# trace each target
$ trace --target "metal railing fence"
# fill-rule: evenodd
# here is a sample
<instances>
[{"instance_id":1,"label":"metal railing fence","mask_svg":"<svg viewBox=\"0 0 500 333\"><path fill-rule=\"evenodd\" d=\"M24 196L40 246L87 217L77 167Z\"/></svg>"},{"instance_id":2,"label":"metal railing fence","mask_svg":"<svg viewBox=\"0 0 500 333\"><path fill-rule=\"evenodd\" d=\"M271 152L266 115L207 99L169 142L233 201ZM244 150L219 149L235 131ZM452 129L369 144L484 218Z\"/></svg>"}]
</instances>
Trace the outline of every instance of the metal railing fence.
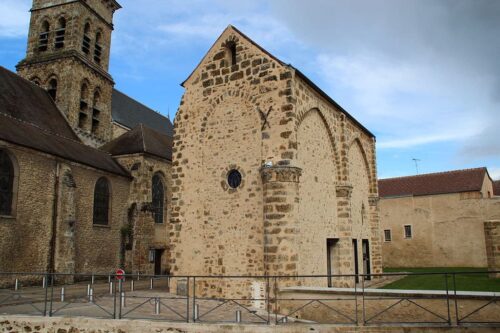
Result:
<instances>
[{"instance_id":1,"label":"metal railing fence","mask_svg":"<svg viewBox=\"0 0 500 333\"><path fill-rule=\"evenodd\" d=\"M391 273L364 275L241 276L159 276L139 274L127 274L120 276L112 274L11 273L0 273L0 315L62 316L80 316L113 319L142 319L178 322L209 323L245 323L269 325L280 325L306 323L363 326L377 325L490 326L500 326L500 279L487 276L499 276L499 272L450 272L446 273ZM372 287L393 283L411 277L418 286L419 279L433 280L432 290L411 290L379 289ZM488 280L487 287L489 291L463 291L462 283L470 278Z\"/></svg>"}]
</instances>

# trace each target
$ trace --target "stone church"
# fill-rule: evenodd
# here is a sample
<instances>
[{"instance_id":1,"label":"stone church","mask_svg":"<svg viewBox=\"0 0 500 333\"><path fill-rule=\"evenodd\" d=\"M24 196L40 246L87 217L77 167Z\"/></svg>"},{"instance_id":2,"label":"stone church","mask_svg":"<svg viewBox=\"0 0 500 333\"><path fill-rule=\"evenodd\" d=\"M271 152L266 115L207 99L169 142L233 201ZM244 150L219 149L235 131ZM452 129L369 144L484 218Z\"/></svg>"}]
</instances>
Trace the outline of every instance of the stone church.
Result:
<instances>
[{"instance_id":1,"label":"stone church","mask_svg":"<svg viewBox=\"0 0 500 333\"><path fill-rule=\"evenodd\" d=\"M279 60L231 25L224 31L183 84L185 90L174 123L114 88L114 82L108 71L113 15L121 6L114 0L34 0L26 58L17 65L17 75L0 67L0 271L109 272L121 266L130 272L181 275L280 275L381 273L381 260L375 142L375 136L296 68Z\"/></svg>"}]
</instances>

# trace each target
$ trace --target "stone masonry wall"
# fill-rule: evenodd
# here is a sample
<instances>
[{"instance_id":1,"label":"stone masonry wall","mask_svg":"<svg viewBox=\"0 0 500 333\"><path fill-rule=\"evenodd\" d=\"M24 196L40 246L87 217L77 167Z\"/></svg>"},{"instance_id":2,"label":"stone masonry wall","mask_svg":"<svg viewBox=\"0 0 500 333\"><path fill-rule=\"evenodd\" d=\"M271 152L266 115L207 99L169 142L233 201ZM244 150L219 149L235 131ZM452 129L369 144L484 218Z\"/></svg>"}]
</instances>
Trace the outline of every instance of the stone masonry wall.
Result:
<instances>
[{"instance_id":1,"label":"stone masonry wall","mask_svg":"<svg viewBox=\"0 0 500 333\"><path fill-rule=\"evenodd\" d=\"M127 207L127 201L129 193L130 179L117 176L89 168L79 167L73 167L73 174L76 184L76 191L77 205L75 234L76 250L76 272L86 272L107 273L115 271L120 264L121 230L126 221ZM110 202L109 223L107 226L93 225L93 206L94 190L96 182L100 177L106 177L110 183Z\"/></svg>"},{"instance_id":2,"label":"stone masonry wall","mask_svg":"<svg viewBox=\"0 0 500 333\"><path fill-rule=\"evenodd\" d=\"M46 1L35 1L31 18L27 52L26 58L19 63L17 67L19 75L47 89L51 79L57 79L57 94L55 102L67 118L69 123L86 144L96 147L112 139L111 112L111 103L112 89L114 84L111 77L107 72L109 64L109 55L112 29L111 15L107 21L98 16L86 5L81 2L70 2L60 5L52 6ZM56 48L54 44L58 22L63 17L66 21L64 44L63 48ZM48 22L50 26L47 49L43 51L39 50L39 36L42 31L43 22ZM90 39L90 47L88 55L82 51L82 44L84 33L84 28L87 23L91 25L87 35ZM95 44L97 33L101 33L101 41L102 53L99 64L94 58ZM93 108L100 110L98 117L99 125L96 130L92 131ZM88 85L86 96L82 96L81 92L83 83ZM99 101L94 105L94 94L97 90L100 95ZM97 8L102 6L101 2L93 1L91 5ZM80 113L86 114L86 119L79 124Z\"/></svg>"},{"instance_id":3,"label":"stone masonry wall","mask_svg":"<svg viewBox=\"0 0 500 333\"><path fill-rule=\"evenodd\" d=\"M296 118L298 153L298 166L303 165L303 188L308 189L312 186L316 186L317 190L304 190L312 193L323 192L308 201L308 197L301 196L301 221L305 218L311 219L308 228L313 227L317 223L321 211L316 206L319 200L325 200L336 209L336 213L328 212L325 217L332 222L324 227L327 234L316 238L316 244L311 248L319 258L315 269L326 273L326 238L338 239L336 255L340 257L334 260L338 266L332 270L338 274L354 274L354 260L352 239L358 239L358 256L359 272L362 273L362 239L368 239L371 267L371 273L381 273L381 255L377 196L375 140L366 133L352 120L342 113L338 106L332 104L311 87L301 78L296 75L293 85L296 99L297 114ZM319 147L319 142L313 141L321 135L321 141L330 143ZM303 161L304 152L310 155ZM320 163L318 167L313 167L313 163ZM323 193L331 193L328 197ZM306 186L307 181L312 184Z\"/></svg>"},{"instance_id":4,"label":"stone masonry wall","mask_svg":"<svg viewBox=\"0 0 500 333\"><path fill-rule=\"evenodd\" d=\"M0 332L28 332L51 333L127 333L135 332L148 333L164 333L168 332L181 333L222 333L229 332L252 333L302 333L311 332L334 333L458 333L462 332L487 333L499 331L494 327L470 327L464 326L460 327L454 326L450 327L414 326L399 327L353 326L304 324L286 325L256 325L234 324L210 324L178 323L158 321L93 319L76 317L72 318L13 316L1 316L0 321Z\"/></svg>"},{"instance_id":5,"label":"stone masonry wall","mask_svg":"<svg viewBox=\"0 0 500 333\"><path fill-rule=\"evenodd\" d=\"M385 267L484 267L488 266L486 251L483 225L483 221L500 219L500 197L482 198L480 192L471 192L469 193L460 193L414 197L384 198L380 200L381 220L381 230L391 230L392 240L383 242L383 261ZM404 225L412 225L412 238L408 239L404 237ZM454 236L450 238L450 230L455 230Z\"/></svg>"},{"instance_id":6,"label":"stone masonry wall","mask_svg":"<svg viewBox=\"0 0 500 333\"><path fill-rule=\"evenodd\" d=\"M69 58L64 58L55 60L49 63L44 63L28 64L18 68L18 74L23 77L31 81L39 80L43 89L48 89L50 80L55 77L58 83L58 88L55 102L66 118L71 127L75 130L84 143L94 146L98 146L110 140L112 136L111 115L111 104L112 86L108 80L86 66L77 59ZM81 95L81 86L85 81L88 87L88 92L87 97L83 99L89 105L83 110L87 115L87 119L83 126L79 128L79 119ZM100 102L94 106L100 110L99 118L100 124L96 132L91 133L92 120L93 96L95 91L100 91Z\"/></svg>"},{"instance_id":7,"label":"stone masonry wall","mask_svg":"<svg viewBox=\"0 0 500 333\"><path fill-rule=\"evenodd\" d=\"M214 48L210 50L198 68L185 83L186 90L176 117L173 156L173 177L175 181L173 189L172 216L172 263L175 274L263 274L264 245L262 181L259 170L264 161L268 160L276 163L281 160L281 151L286 152L288 140L280 136L289 122L280 123L285 113L282 95L286 89L288 77L275 59L264 53L229 27L217 41ZM228 188L227 175L231 169L238 169L243 177L242 185L236 189ZM230 66L225 46L231 42L236 42L237 64ZM263 120L260 110L267 116L267 124ZM283 141L283 149L275 146Z\"/></svg>"},{"instance_id":8,"label":"stone masonry wall","mask_svg":"<svg viewBox=\"0 0 500 333\"><path fill-rule=\"evenodd\" d=\"M154 274L154 264L149 262L148 255L150 249L163 249L162 262L162 273L166 273L170 271L169 263L170 253L168 249L169 239L169 229L172 180L171 175L171 163L167 160L148 155L140 154L133 155L121 156L117 158L117 161L128 170L134 178L130 187L130 192L127 205L129 211L135 207L135 216L131 216L132 220L127 221L131 223L132 239L132 246L126 253L126 260L127 264L125 268L128 272ZM164 219L162 224L155 223L152 213L149 209L152 201L152 179L155 174L160 174L165 188Z\"/></svg>"},{"instance_id":9,"label":"stone masonry wall","mask_svg":"<svg viewBox=\"0 0 500 333\"><path fill-rule=\"evenodd\" d=\"M104 9L100 0L86 1L89 3L88 7L79 1L74 1L58 0L63 5L55 6L48 6L48 0L34 0L28 40L27 59L34 60L44 56L55 55L63 53L68 50L73 50L87 60L91 66L95 66L107 72L109 67L109 63L111 36L113 30L112 23L112 12ZM57 20L63 16L66 20L66 31L64 48L60 49L55 49L54 44L55 29L57 28ZM48 50L42 52L38 51L39 39L43 20L49 22L50 28ZM101 61L99 64L93 60L95 36L97 32L102 32L102 37L101 44L103 47ZM90 23L90 29L88 35L91 39L89 54L84 53L81 48L82 44L84 28L86 23ZM96 9L98 16L92 11ZM54 0L50 4L56 4Z\"/></svg>"},{"instance_id":10,"label":"stone masonry wall","mask_svg":"<svg viewBox=\"0 0 500 333\"><path fill-rule=\"evenodd\" d=\"M173 158L173 176L176 182L173 189L171 241L173 271L177 274L278 274L286 275L311 274L326 271L326 240L330 235L341 239L340 272L352 274L351 184L364 188L354 194L357 206L365 205L366 224L356 234L371 240L373 273L380 272L381 263L379 246L377 201L373 200L377 195L374 139L367 134L355 123L300 78L293 68L284 65L230 26L222 34L197 68L184 84L186 90L176 117ZM243 176L242 185L236 189L228 188L227 175L231 169L237 169ZM236 45L236 64L229 66L230 49L229 45ZM355 141L357 154L349 156L348 151Z\"/></svg>"},{"instance_id":11,"label":"stone masonry wall","mask_svg":"<svg viewBox=\"0 0 500 333\"><path fill-rule=\"evenodd\" d=\"M7 143L0 141L0 149L6 149L14 163L18 180L17 187L13 189L15 194L13 198L15 209L11 217L0 216L0 272L42 272L48 270L49 247L52 222L55 172L56 164L54 160L45 155L34 153L30 150L17 147Z\"/></svg>"},{"instance_id":12,"label":"stone masonry wall","mask_svg":"<svg viewBox=\"0 0 500 333\"><path fill-rule=\"evenodd\" d=\"M496 278L500 278L500 219L495 221L488 221L484 222L484 229L486 250L486 254L488 266L488 270L493 271L497 271L497 273L492 273L491 276Z\"/></svg>"},{"instance_id":13,"label":"stone masonry wall","mask_svg":"<svg viewBox=\"0 0 500 333\"><path fill-rule=\"evenodd\" d=\"M300 182L299 202L300 240L297 245L300 249L299 254L299 274L310 274L327 275L327 239L339 238L339 226L337 216L336 181L337 169L333 155L333 149L328 130L323 121L322 114L314 109L305 116L298 129L297 138L298 145L297 156L297 164L302 170ZM339 267L332 267L333 274L339 274L346 271ZM322 283L327 279L321 279Z\"/></svg>"},{"instance_id":14,"label":"stone masonry wall","mask_svg":"<svg viewBox=\"0 0 500 333\"><path fill-rule=\"evenodd\" d=\"M55 192L56 187L55 182L59 164L59 178L56 233L55 254L55 267L57 271L70 273L75 272L111 272L119 265L120 229L125 219L127 201L129 190L129 179L107 173L75 163L57 160L53 156L1 142L0 146L14 156L17 165L18 179L15 200L16 208L13 217L0 217L0 272L42 272L50 270L49 260ZM95 183L100 176L106 177L111 183L111 198L110 221L108 226L93 226L93 199Z\"/></svg>"}]
</instances>

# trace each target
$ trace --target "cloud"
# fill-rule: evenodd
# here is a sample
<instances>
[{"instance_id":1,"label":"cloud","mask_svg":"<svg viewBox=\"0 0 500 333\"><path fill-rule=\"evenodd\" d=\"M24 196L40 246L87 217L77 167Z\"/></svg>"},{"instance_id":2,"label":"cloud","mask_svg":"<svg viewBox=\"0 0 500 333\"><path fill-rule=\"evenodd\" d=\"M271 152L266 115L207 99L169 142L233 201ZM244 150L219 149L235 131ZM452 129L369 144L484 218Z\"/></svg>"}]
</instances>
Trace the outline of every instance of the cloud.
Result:
<instances>
[{"instance_id":1,"label":"cloud","mask_svg":"<svg viewBox=\"0 0 500 333\"><path fill-rule=\"evenodd\" d=\"M488 170L489 173L491 178L494 180L500 180L500 167L489 167Z\"/></svg>"},{"instance_id":2,"label":"cloud","mask_svg":"<svg viewBox=\"0 0 500 333\"><path fill-rule=\"evenodd\" d=\"M469 84L449 84L450 75L436 75L432 69L414 64L390 62L386 58L363 56L354 56L350 57L323 55L318 55L317 62L318 74L327 84L326 90L330 91L333 96L340 96L340 101L347 103L348 108L362 123L375 130L378 136L379 148L406 148L438 142L461 140L478 134L483 126L483 122L474 111L470 113L472 106L452 98L456 90L470 90ZM471 96L470 100L478 100L477 96Z\"/></svg>"},{"instance_id":3,"label":"cloud","mask_svg":"<svg viewBox=\"0 0 500 333\"><path fill-rule=\"evenodd\" d=\"M498 155L500 141L493 138L495 128L499 128L498 115L500 103L500 64L497 59L500 52L500 40L497 36L500 29L500 2L493 0L440 0L387 0L383 1L341 0L330 1L322 0L304 2L297 0L277 0L272 2L275 15L299 40L318 52L310 68L318 79L324 83L326 91L343 105L363 123L377 134L381 148L405 147L409 148L434 142L453 141L464 147L457 152L465 159Z\"/></svg>"},{"instance_id":4,"label":"cloud","mask_svg":"<svg viewBox=\"0 0 500 333\"><path fill-rule=\"evenodd\" d=\"M145 0L140 2L128 0L122 0L122 4L125 9L116 13L115 22L119 28L120 34L125 31L148 38L153 36L159 40L169 39L176 45L183 40L188 40L195 43L199 43L200 39L214 41L230 23L234 25L262 43L271 42L282 45L293 40L287 27L275 18L272 12L267 10L266 1L258 0L254 1L242 0L237 2L226 0L213 0L208 7L206 1L196 0L187 1L183 0L174 0L166 2L151 0Z\"/></svg>"},{"instance_id":5,"label":"cloud","mask_svg":"<svg viewBox=\"0 0 500 333\"><path fill-rule=\"evenodd\" d=\"M455 133L446 133L439 135L424 135L412 137L408 137L403 139L386 139L377 143L377 148L383 148L381 149L390 148L408 148L427 144L441 142L453 141L458 139L461 137Z\"/></svg>"},{"instance_id":6,"label":"cloud","mask_svg":"<svg viewBox=\"0 0 500 333\"><path fill-rule=\"evenodd\" d=\"M481 132L476 135L471 137L464 145L460 151L461 155L464 157L475 159L480 159L485 157L492 156L500 157L500 148L499 139L500 135L499 131L500 127L500 112L495 118L491 119L491 123L484 127ZM499 113L500 110L497 109Z\"/></svg>"},{"instance_id":7,"label":"cloud","mask_svg":"<svg viewBox=\"0 0 500 333\"><path fill-rule=\"evenodd\" d=\"M3 0L0 4L0 38L15 38L24 37L27 35L30 16L29 10L31 2L27 0Z\"/></svg>"}]
</instances>

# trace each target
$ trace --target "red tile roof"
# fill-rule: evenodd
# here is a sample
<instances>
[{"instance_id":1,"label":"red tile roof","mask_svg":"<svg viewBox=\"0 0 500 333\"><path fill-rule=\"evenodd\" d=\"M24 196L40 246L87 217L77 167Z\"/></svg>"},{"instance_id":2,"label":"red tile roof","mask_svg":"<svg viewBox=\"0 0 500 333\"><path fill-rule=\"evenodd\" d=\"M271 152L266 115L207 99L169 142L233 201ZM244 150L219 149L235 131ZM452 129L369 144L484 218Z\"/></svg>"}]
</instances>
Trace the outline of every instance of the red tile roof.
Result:
<instances>
[{"instance_id":1,"label":"red tile roof","mask_svg":"<svg viewBox=\"0 0 500 333\"><path fill-rule=\"evenodd\" d=\"M493 182L493 189L494 195L499 196L500 196L500 180L498 180Z\"/></svg>"},{"instance_id":2,"label":"red tile roof","mask_svg":"<svg viewBox=\"0 0 500 333\"><path fill-rule=\"evenodd\" d=\"M378 180L379 197L415 196L467 192L481 190L487 169L483 167L481 168L467 169L436 173L426 174L413 176L383 179Z\"/></svg>"}]
</instances>

